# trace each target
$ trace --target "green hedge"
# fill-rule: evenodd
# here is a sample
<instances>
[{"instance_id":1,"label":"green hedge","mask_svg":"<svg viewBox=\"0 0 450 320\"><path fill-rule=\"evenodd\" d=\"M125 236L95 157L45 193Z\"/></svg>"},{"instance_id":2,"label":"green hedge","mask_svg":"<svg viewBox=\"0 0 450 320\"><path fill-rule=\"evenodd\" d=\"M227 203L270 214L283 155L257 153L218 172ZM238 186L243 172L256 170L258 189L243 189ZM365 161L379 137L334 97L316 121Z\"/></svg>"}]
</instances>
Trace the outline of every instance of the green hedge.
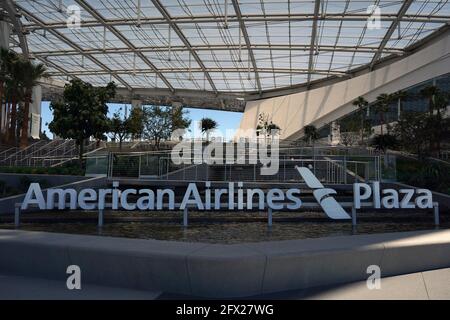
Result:
<instances>
[{"instance_id":1,"label":"green hedge","mask_svg":"<svg viewBox=\"0 0 450 320\"><path fill-rule=\"evenodd\" d=\"M450 194L450 165L442 164L430 161L421 161L409 159L405 159L398 157L397 160L397 177L398 181L418 187L427 188L431 190L447 194Z\"/></svg>"}]
</instances>

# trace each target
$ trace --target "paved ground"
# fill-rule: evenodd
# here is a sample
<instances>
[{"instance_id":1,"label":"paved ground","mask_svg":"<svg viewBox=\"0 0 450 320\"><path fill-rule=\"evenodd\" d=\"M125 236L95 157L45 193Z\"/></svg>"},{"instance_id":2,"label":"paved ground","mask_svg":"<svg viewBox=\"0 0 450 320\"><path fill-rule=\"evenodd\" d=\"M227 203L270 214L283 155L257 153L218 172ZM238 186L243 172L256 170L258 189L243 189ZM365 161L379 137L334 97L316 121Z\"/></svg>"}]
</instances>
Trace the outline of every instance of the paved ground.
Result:
<instances>
[{"instance_id":1,"label":"paved ground","mask_svg":"<svg viewBox=\"0 0 450 320\"><path fill-rule=\"evenodd\" d=\"M36 300L46 299L55 300L73 300L77 299L96 300L104 299L111 300L133 299L134 300L149 300L157 298L161 292L148 292L100 286L92 285L82 285L81 290L68 290L65 282L61 281L23 277L0 275L0 300L21 300L19 299Z\"/></svg>"},{"instance_id":2,"label":"paved ground","mask_svg":"<svg viewBox=\"0 0 450 320\"><path fill-rule=\"evenodd\" d=\"M365 281L325 288L318 288L307 290L287 292L277 294L254 297L260 299L378 299L446 299L450 300L450 268L385 278L381 279L381 290L368 290ZM82 286L82 290L67 290L64 282L40 279L12 276L0 275L0 299L87 299L91 300L98 299L185 299L190 297L185 297L162 294L158 292L147 292L100 286L88 285Z\"/></svg>"},{"instance_id":3,"label":"paved ground","mask_svg":"<svg viewBox=\"0 0 450 320\"><path fill-rule=\"evenodd\" d=\"M438 299L450 300L450 268L436 270L416 273L384 278L381 279L381 287L377 290L369 290L365 281L363 281L331 287L317 288L306 290L287 292L272 295L262 296L261 299L296 299L341 300L419 300L440 300Z\"/></svg>"}]
</instances>

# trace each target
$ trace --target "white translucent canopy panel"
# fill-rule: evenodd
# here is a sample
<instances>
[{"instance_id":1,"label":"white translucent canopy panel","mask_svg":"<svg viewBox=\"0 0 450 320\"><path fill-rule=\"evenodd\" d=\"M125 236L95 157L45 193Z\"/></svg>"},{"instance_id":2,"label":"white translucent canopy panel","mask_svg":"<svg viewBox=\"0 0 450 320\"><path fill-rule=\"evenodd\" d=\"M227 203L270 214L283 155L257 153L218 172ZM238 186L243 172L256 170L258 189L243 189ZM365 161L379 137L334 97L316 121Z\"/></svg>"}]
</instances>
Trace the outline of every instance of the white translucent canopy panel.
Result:
<instances>
[{"instance_id":1,"label":"white translucent canopy panel","mask_svg":"<svg viewBox=\"0 0 450 320\"><path fill-rule=\"evenodd\" d=\"M103 17L107 19L136 19L138 15L138 0L131 1L115 0L86 0L87 3L93 8ZM161 17L160 13L156 9L153 5L151 1L141 1L140 6L140 13L141 17Z\"/></svg>"},{"instance_id":2,"label":"white translucent canopy panel","mask_svg":"<svg viewBox=\"0 0 450 320\"><path fill-rule=\"evenodd\" d=\"M361 45L362 40L366 35L367 31L366 26L366 21L344 21L342 24L341 32L339 36L339 41L338 39L337 45L341 46L354 47ZM370 46L377 46L381 40L379 40L378 43L371 43Z\"/></svg>"},{"instance_id":3,"label":"white translucent canopy panel","mask_svg":"<svg viewBox=\"0 0 450 320\"><path fill-rule=\"evenodd\" d=\"M67 55L63 56L50 56L46 58L49 61L65 70L70 72L74 72L79 71L79 72L88 71L100 71L103 69L95 63L90 59L82 56L83 55Z\"/></svg>"},{"instance_id":4,"label":"white translucent canopy panel","mask_svg":"<svg viewBox=\"0 0 450 320\"><path fill-rule=\"evenodd\" d=\"M293 67L296 59L294 55L294 51L290 50L257 50L255 53L255 57L257 61L258 68L264 68L285 69L289 69Z\"/></svg>"},{"instance_id":5,"label":"white translucent canopy panel","mask_svg":"<svg viewBox=\"0 0 450 320\"><path fill-rule=\"evenodd\" d=\"M273 61L271 58L271 50L255 50L254 53L255 58L256 62L258 68L272 68L273 66Z\"/></svg>"},{"instance_id":6,"label":"white translucent canopy panel","mask_svg":"<svg viewBox=\"0 0 450 320\"><path fill-rule=\"evenodd\" d=\"M336 44L337 38L339 35L339 31L341 31L342 33L341 21L337 21L331 20L329 21L320 21L319 26L318 42L317 42L319 46L333 46Z\"/></svg>"},{"instance_id":7,"label":"white translucent canopy panel","mask_svg":"<svg viewBox=\"0 0 450 320\"><path fill-rule=\"evenodd\" d=\"M95 75L82 75L76 76L80 79L93 85L94 86L105 86L110 82L115 82L115 84L119 87L123 87L123 85L114 78L109 75L102 74L99 74Z\"/></svg>"},{"instance_id":8,"label":"white translucent canopy panel","mask_svg":"<svg viewBox=\"0 0 450 320\"><path fill-rule=\"evenodd\" d=\"M92 49L101 49L105 48L109 49L120 48L126 48L126 45L121 41L113 34L108 30L102 27L84 27L80 28L65 28L57 29L57 31L66 36L69 40L73 42L78 46L85 50Z\"/></svg>"},{"instance_id":9,"label":"white translucent canopy panel","mask_svg":"<svg viewBox=\"0 0 450 320\"><path fill-rule=\"evenodd\" d=\"M323 79L327 77L327 75L323 74L312 74L311 76L311 80L313 81Z\"/></svg>"},{"instance_id":10,"label":"white translucent canopy panel","mask_svg":"<svg viewBox=\"0 0 450 320\"><path fill-rule=\"evenodd\" d=\"M134 88L167 88L163 81L162 81L153 73L147 72L145 73L140 73L133 75L134 74L124 73L119 73L118 75L131 86Z\"/></svg>"},{"instance_id":11,"label":"white translucent canopy panel","mask_svg":"<svg viewBox=\"0 0 450 320\"><path fill-rule=\"evenodd\" d=\"M386 24L382 24L382 27L379 29L367 29L363 37L359 39L358 47L379 47L388 30L390 26L390 25Z\"/></svg>"},{"instance_id":12,"label":"white translucent canopy panel","mask_svg":"<svg viewBox=\"0 0 450 320\"><path fill-rule=\"evenodd\" d=\"M275 23L271 22L266 22L266 39L267 39L266 43L270 44L275 45L289 44L290 40L290 30L291 32L291 38L292 36L292 32L297 33L296 29L298 28L298 25L292 23L290 24L287 22L279 22ZM305 26L305 30L307 33L307 26ZM294 39L291 39L291 43L292 41ZM296 43L298 42L293 42Z\"/></svg>"},{"instance_id":13,"label":"white translucent canopy panel","mask_svg":"<svg viewBox=\"0 0 450 320\"><path fill-rule=\"evenodd\" d=\"M424 15L437 16L442 15L446 16L450 15L450 6L448 5L448 1L428 0L426 1L414 1L409 8L406 14L411 15L419 15L417 14Z\"/></svg>"},{"instance_id":14,"label":"white translucent canopy panel","mask_svg":"<svg viewBox=\"0 0 450 320\"><path fill-rule=\"evenodd\" d=\"M293 50L292 53L292 67L298 69L307 69L309 65L309 52L306 52L302 50Z\"/></svg>"},{"instance_id":15,"label":"white translucent canopy panel","mask_svg":"<svg viewBox=\"0 0 450 320\"><path fill-rule=\"evenodd\" d=\"M354 1L349 1L347 9L344 13L350 13L365 14L373 11L368 10L370 6L376 5L380 7L382 14L397 14L401 7L402 1L383 0L379 1L375 0L358 0ZM339 2L341 9L345 9L346 3L347 1L343 0L341 1L331 1L331 3L335 3ZM328 7L332 7L329 2ZM327 10L327 14L331 11ZM343 10L339 12L344 12Z\"/></svg>"},{"instance_id":16,"label":"white translucent canopy panel","mask_svg":"<svg viewBox=\"0 0 450 320\"><path fill-rule=\"evenodd\" d=\"M143 54L154 64L156 68L161 69L183 69L188 70L190 65L192 69L200 69L200 67L193 56L189 51L173 51L170 56L170 61L168 56L160 52L147 52Z\"/></svg>"},{"instance_id":17,"label":"white translucent canopy panel","mask_svg":"<svg viewBox=\"0 0 450 320\"><path fill-rule=\"evenodd\" d=\"M272 14L287 13L290 8L291 13L303 13L310 14L314 12L314 1L308 0L294 0L290 1L290 5L286 0L273 0L269 1L251 0L240 0L239 4L243 15L250 14L263 14L263 10L265 10L266 14Z\"/></svg>"},{"instance_id":18,"label":"white translucent canopy panel","mask_svg":"<svg viewBox=\"0 0 450 320\"><path fill-rule=\"evenodd\" d=\"M293 83L295 75L297 77L303 74L294 74L296 75L285 73L286 74L281 73L277 73L276 76L276 83L279 88L291 86Z\"/></svg>"},{"instance_id":19,"label":"white translucent canopy panel","mask_svg":"<svg viewBox=\"0 0 450 320\"><path fill-rule=\"evenodd\" d=\"M254 74L250 74L250 79L248 74L243 72L237 73L239 72L230 73L214 72L210 72L211 77L218 90L223 91L231 91L235 92L244 91L244 92L249 91L256 91L256 84Z\"/></svg>"},{"instance_id":20,"label":"white translucent canopy panel","mask_svg":"<svg viewBox=\"0 0 450 320\"><path fill-rule=\"evenodd\" d=\"M208 81L205 77L203 72L191 72L193 73L185 72L165 72L164 75L168 81L172 84L173 87L184 89L201 90L212 90Z\"/></svg>"},{"instance_id":21,"label":"white translucent canopy panel","mask_svg":"<svg viewBox=\"0 0 450 320\"><path fill-rule=\"evenodd\" d=\"M75 4L73 0L16 0L15 2L21 7L30 12L34 15L40 20L45 23L66 22L68 17L67 8L71 5ZM80 11L81 20L84 21L94 20L92 16L84 10ZM22 23L25 25L32 23L26 17L22 17Z\"/></svg>"},{"instance_id":22,"label":"white translucent canopy panel","mask_svg":"<svg viewBox=\"0 0 450 320\"><path fill-rule=\"evenodd\" d=\"M179 24L179 27L190 44L191 46L202 45L238 45L240 28L238 22L229 23L227 28L225 28L223 23L187 23ZM242 42L244 41L242 38Z\"/></svg>"},{"instance_id":23,"label":"white translucent canopy panel","mask_svg":"<svg viewBox=\"0 0 450 320\"><path fill-rule=\"evenodd\" d=\"M290 29L288 23L284 22L267 22L268 26L263 22L256 22L246 23L247 30L251 44L288 44L290 43L294 45L310 45L312 30L312 21L303 21L299 22L295 21L290 23ZM290 30L290 39L289 36L289 28Z\"/></svg>"},{"instance_id":24,"label":"white translucent canopy panel","mask_svg":"<svg viewBox=\"0 0 450 320\"><path fill-rule=\"evenodd\" d=\"M145 69L149 69L149 67L143 60L139 58L139 56L133 53L110 53L106 54L97 54L91 55L107 67L113 71L128 70L128 72Z\"/></svg>"},{"instance_id":25,"label":"white translucent canopy panel","mask_svg":"<svg viewBox=\"0 0 450 320\"><path fill-rule=\"evenodd\" d=\"M327 52L318 52L320 53L314 55L313 59L314 63L314 69L321 70L329 70L333 57L333 53L329 51Z\"/></svg>"},{"instance_id":26,"label":"white translucent canopy panel","mask_svg":"<svg viewBox=\"0 0 450 320\"><path fill-rule=\"evenodd\" d=\"M410 22L403 22L400 26L400 35L396 31L391 38L387 43L387 46L402 49L427 36L440 27L441 27L445 24L430 23Z\"/></svg>"},{"instance_id":27,"label":"white translucent canopy panel","mask_svg":"<svg viewBox=\"0 0 450 320\"><path fill-rule=\"evenodd\" d=\"M265 90L269 90L271 89L276 88L276 75L278 74L266 72L260 72L259 75L259 77L262 89Z\"/></svg>"},{"instance_id":28,"label":"white translucent canopy panel","mask_svg":"<svg viewBox=\"0 0 450 320\"><path fill-rule=\"evenodd\" d=\"M57 37L49 32L42 30L37 30L30 32L27 36L27 41L30 52L38 52L43 51L47 52L51 51L70 50L73 48L62 41Z\"/></svg>"},{"instance_id":29,"label":"white translucent canopy panel","mask_svg":"<svg viewBox=\"0 0 450 320\"><path fill-rule=\"evenodd\" d=\"M246 68L248 64L248 52L244 46L241 50L241 55L239 55L239 49L225 50L201 50L197 51L198 56L199 56L206 68L210 69L225 68Z\"/></svg>"},{"instance_id":30,"label":"white translucent canopy panel","mask_svg":"<svg viewBox=\"0 0 450 320\"><path fill-rule=\"evenodd\" d=\"M225 10L225 1L215 1L211 0L207 1L203 0L159 0L161 2L172 17L188 16L211 15L222 15ZM230 0L228 3L228 12L234 14L233 7Z\"/></svg>"},{"instance_id":31,"label":"white translucent canopy panel","mask_svg":"<svg viewBox=\"0 0 450 320\"><path fill-rule=\"evenodd\" d=\"M356 53L348 52L340 52L336 51L334 54L330 70L335 71L340 71L345 72L350 69L358 67L362 65L370 62L374 54L375 53L368 53L360 52Z\"/></svg>"},{"instance_id":32,"label":"white translucent canopy panel","mask_svg":"<svg viewBox=\"0 0 450 320\"><path fill-rule=\"evenodd\" d=\"M171 31L169 37L169 26L166 24L147 24L140 27L133 25L126 25L116 26L116 29L124 35L133 45L138 48L157 47L169 47L169 43L173 47L179 46L183 46L183 42L179 38L175 32Z\"/></svg>"}]
</instances>

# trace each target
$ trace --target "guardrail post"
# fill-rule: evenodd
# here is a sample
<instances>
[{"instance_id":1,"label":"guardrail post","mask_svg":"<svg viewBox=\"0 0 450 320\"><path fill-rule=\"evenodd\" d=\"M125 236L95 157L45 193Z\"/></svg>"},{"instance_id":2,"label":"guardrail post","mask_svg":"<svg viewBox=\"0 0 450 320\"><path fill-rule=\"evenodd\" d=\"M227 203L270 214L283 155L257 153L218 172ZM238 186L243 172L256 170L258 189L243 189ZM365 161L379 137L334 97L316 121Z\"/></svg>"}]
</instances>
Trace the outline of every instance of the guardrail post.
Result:
<instances>
[{"instance_id":1,"label":"guardrail post","mask_svg":"<svg viewBox=\"0 0 450 320\"><path fill-rule=\"evenodd\" d=\"M183 214L183 226L186 227L188 226L188 208L187 205L184 209Z\"/></svg>"},{"instance_id":2,"label":"guardrail post","mask_svg":"<svg viewBox=\"0 0 450 320\"><path fill-rule=\"evenodd\" d=\"M273 222L272 215L272 208L268 207L268 227L272 227Z\"/></svg>"},{"instance_id":3,"label":"guardrail post","mask_svg":"<svg viewBox=\"0 0 450 320\"><path fill-rule=\"evenodd\" d=\"M439 219L440 221L439 212L439 203L435 202L433 203L434 213L434 222L435 226L439 226L440 222Z\"/></svg>"},{"instance_id":4,"label":"guardrail post","mask_svg":"<svg viewBox=\"0 0 450 320\"><path fill-rule=\"evenodd\" d=\"M352 209L352 226L356 226L357 224L357 214L355 206L353 204Z\"/></svg>"},{"instance_id":5,"label":"guardrail post","mask_svg":"<svg viewBox=\"0 0 450 320\"><path fill-rule=\"evenodd\" d=\"M17 229L20 225L20 204L16 204L15 206L14 223L14 224Z\"/></svg>"},{"instance_id":6,"label":"guardrail post","mask_svg":"<svg viewBox=\"0 0 450 320\"><path fill-rule=\"evenodd\" d=\"M103 227L104 221L104 211L103 209L99 209L98 212L98 227Z\"/></svg>"}]
</instances>

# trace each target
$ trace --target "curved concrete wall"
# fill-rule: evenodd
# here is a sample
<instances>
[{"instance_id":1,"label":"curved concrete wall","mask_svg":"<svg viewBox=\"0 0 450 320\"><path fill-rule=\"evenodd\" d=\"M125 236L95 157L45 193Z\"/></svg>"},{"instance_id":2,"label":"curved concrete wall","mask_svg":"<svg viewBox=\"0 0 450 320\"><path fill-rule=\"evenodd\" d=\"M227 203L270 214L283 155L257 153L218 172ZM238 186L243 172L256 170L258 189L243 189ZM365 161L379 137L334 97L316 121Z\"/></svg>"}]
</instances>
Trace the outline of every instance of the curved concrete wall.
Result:
<instances>
[{"instance_id":1,"label":"curved concrete wall","mask_svg":"<svg viewBox=\"0 0 450 320\"><path fill-rule=\"evenodd\" d=\"M382 277L442 268L450 266L450 230L413 232L351 236L302 240L268 242L227 245L132 239L5 230L0 230L0 273L63 280L67 279L66 268L73 264L80 266L83 283L174 293L216 298L253 296L268 293L343 283L368 279L367 267L374 264L380 266Z\"/></svg>"},{"instance_id":2,"label":"curved concrete wall","mask_svg":"<svg viewBox=\"0 0 450 320\"><path fill-rule=\"evenodd\" d=\"M442 37L421 50L398 61L371 72L327 86L299 93L272 98L247 102L244 114L241 121L240 130L256 129L259 114L264 113L268 114L274 123L281 127L281 139L293 139L300 135L304 126L312 124L318 127L335 120L354 110L352 103L358 96L364 96L369 102L374 101L380 93L392 93L412 86L416 84L450 72L450 32L446 32ZM237 138L241 136L238 132Z\"/></svg>"}]
</instances>

